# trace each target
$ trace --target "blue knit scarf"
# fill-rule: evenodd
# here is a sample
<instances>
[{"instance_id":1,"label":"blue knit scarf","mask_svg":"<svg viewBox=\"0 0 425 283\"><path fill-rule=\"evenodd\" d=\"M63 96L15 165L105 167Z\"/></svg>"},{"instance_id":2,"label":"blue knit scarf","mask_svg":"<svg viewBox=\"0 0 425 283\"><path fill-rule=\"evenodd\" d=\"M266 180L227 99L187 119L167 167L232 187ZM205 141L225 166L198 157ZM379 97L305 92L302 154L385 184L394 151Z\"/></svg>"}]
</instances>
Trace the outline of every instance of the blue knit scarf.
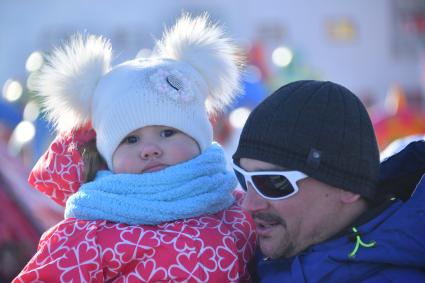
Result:
<instances>
[{"instance_id":1,"label":"blue knit scarf","mask_svg":"<svg viewBox=\"0 0 425 283\"><path fill-rule=\"evenodd\" d=\"M226 163L223 150L218 144L213 143L206 151L193 159L186 162L169 167L157 172L141 174L114 174L110 171L99 171L94 181L82 185L77 193L68 198L66 203L65 218L75 218L87 220L106 220L130 224L146 224L155 225L164 222L199 216L205 214L213 214L229 207L234 201L232 193L236 185L234 174L226 169Z\"/></svg>"}]
</instances>

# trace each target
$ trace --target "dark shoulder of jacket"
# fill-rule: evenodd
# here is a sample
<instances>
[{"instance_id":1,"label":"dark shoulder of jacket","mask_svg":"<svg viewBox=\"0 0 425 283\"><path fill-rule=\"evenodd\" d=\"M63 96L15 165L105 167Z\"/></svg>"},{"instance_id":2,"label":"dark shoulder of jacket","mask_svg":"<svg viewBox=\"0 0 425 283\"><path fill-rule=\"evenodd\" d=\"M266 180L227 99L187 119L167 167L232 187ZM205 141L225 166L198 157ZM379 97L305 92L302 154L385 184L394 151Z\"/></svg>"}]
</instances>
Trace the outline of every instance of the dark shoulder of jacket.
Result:
<instances>
[{"instance_id":1,"label":"dark shoulder of jacket","mask_svg":"<svg viewBox=\"0 0 425 283\"><path fill-rule=\"evenodd\" d=\"M410 142L404 149L381 162L379 171L378 194L390 194L404 201L408 200L412 194L416 186L425 172L425 140Z\"/></svg>"}]
</instances>

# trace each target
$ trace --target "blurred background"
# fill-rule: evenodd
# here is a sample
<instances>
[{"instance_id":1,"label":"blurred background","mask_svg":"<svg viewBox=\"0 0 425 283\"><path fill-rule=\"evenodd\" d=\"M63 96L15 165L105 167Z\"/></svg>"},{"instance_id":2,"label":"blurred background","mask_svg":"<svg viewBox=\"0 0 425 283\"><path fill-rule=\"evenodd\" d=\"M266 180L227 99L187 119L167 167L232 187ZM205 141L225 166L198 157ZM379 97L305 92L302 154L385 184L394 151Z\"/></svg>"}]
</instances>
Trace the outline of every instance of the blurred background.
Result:
<instances>
[{"instance_id":1,"label":"blurred background","mask_svg":"<svg viewBox=\"0 0 425 283\"><path fill-rule=\"evenodd\" d=\"M171 26L183 11L198 15L207 10L212 19L223 24L229 34L246 51L248 62L243 79L244 93L227 111L214 119L215 138L224 145L229 159L236 146L240 131L250 110L281 85L299 79L331 80L349 88L365 103L372 118L383 158L399 149L408 141L425 136L425 0L363 0L351 1L329 0L314 1L302 0L216 0L212 1L188 0L173 1L165 0L146 1L126 0L57 1L51 0L26 1L22 0L0 0L0 85L2 89L0 100L0 282L6 282L17 273L34 252L41 233L63 218L63 209L30 187L26 180L31 169L53 139L54 133L44 120L32 88L32 80L44 63L49 51L77 31L101 35L110 38L115 52L114 65L139 55L149 55L155 39L160 38L164 26Z\"/></svg>"}]
</instances>

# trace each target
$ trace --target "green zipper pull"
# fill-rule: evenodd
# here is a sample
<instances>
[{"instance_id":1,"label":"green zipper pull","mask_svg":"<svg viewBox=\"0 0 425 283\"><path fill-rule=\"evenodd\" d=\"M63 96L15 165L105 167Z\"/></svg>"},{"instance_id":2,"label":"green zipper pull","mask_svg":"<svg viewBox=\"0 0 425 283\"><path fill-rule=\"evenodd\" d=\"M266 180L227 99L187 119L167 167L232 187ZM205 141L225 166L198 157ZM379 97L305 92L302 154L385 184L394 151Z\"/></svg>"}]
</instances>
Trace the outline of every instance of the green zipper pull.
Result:
<instances>
[{"instance_id":1,"label":"green zipper pull","mask_svg":"<svg viewBox=\"0 0 425 283\"><path fill-rule=\"evenodd\" d=\"M353 250L348 256L352 258L354 258L360 246L367 248L371 248L375 246L376 245L376 241L372 241L369 243L364 243L361 238L360 235L359 231L354 227L352 227L352 231L354 232L356 240L356 244L354 249Z\"/></svg>"}]
</instances>

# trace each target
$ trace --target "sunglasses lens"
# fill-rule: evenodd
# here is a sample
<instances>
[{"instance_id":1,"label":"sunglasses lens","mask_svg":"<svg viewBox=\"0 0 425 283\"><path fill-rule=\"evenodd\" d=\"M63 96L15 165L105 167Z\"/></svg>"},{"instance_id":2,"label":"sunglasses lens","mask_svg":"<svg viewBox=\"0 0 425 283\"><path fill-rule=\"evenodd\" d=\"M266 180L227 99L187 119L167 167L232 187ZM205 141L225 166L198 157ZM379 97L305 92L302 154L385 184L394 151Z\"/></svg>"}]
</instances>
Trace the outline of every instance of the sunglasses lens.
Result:
<instances>
[{"instance_id":1,"label":"sunglasses lens","mask_svg":"<svg viewBox=\"0 0 425 283\"><path fill-rule=\"evenodd\" d=\"M288 179L283 176L279 175L255 175L251 177L254 183L254 184L261 193L268 197L273 198L277 198L286 196L291 194L295 190L291 184Z\"/></svg>"},{"instance_id":2,"label":"sunglasses lens","mask_svg":"<svg viewBox=\"0 0 425 283\"><path fill-rule=\"evenodd\" d=\"M242 174L236 170L234 170L236 176L243 190L247 191L247 188L244 176L242 175L244 174Z\"/></svg>"}]
</instances>

